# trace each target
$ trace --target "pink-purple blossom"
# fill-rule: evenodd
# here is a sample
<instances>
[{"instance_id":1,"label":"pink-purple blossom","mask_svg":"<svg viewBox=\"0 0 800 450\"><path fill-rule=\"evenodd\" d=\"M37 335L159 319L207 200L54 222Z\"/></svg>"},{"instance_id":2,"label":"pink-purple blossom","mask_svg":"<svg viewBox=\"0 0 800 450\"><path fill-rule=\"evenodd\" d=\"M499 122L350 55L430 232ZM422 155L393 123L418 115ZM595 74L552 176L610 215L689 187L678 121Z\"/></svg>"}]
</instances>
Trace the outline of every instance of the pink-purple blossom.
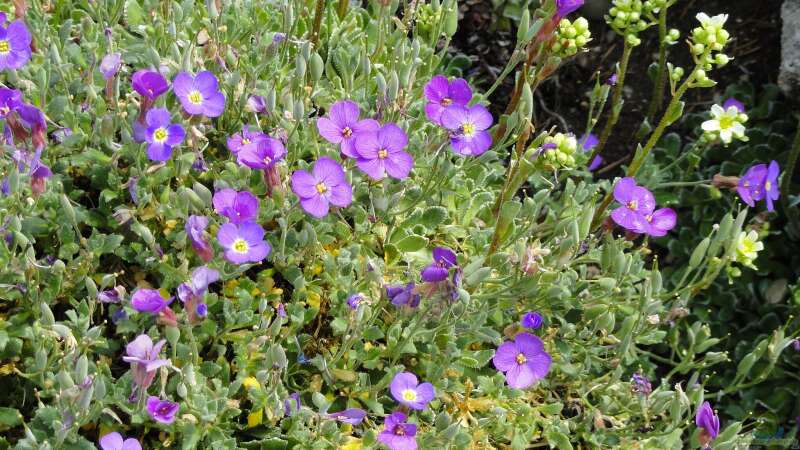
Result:
<instances>
[{"instance_id":1,"label":"pink-purple blossom","mask_svg":"<svg viewBox=\"0 0 800 450\"><path fill-rule=\"evenodd\" d=\"M328 417L335 420L353 425L357 425L361 423L367 414L363 409L357 408L349 408L339 412L329 413Z\"/></svg>"},{"instance_id":2,"label":"pink-purple blossom","mask_svg":"<svg viewBox=\"0 0 800 450\"><path fill-rule=\"evenodd\" d=\"M147 153L148 158L154 161L168 161L172 155L172 148L182 143L185 137L185 131L181 125L171 123L171 117L169 111L163 108L155 108L148 111L146 115L146 123L147 127L146 132L145 139L148 144Z\"/></svg>"},{"instance_id":3,"label":"pink-purple blossom","mask_svg":"<svg viewBox=\"0 0 800 450\"><path fill-rule=\"evenodd\" d=\"M164 298L159 290L144 288L140 288L134 292L131 298L132 307L139 312L144 312L153 314L157 314L166 308L172 302L173 298Z\"/></svg>"},{"instance_id":4,"label":"pink-purple blossom","mask_svg":"<svg viewBox=\"0 0 800 450\"><path fill-rule=\"evenodd\" d=\"M221 115L225 107L225 95L219 90L217 78L209 71L201 71L195 77L187 72L181 72L177 74L173 81L173 89L183 108L188 114L195 115L203 115L207 117L217 117Z\"/></svg>"},{"instance_id":5,"label":"pink-purple blossom","mask_svg":"<svg viewBox=\"0 0 800 450\"><path fill-rule=\"evenodd\" d=\"M373 180L381 180L387 175L396 179L402 179L407 177L413 166L413 157L403 149L408 145L408 138L406 134L400 127L393 123L387 123L374 132L366 132L359 135L355 142L355 147L357 154L357 166Z\"/></svg>"},{"instance_id":6,"label":"pink-purple blossom","mask_svg":"<svg viewBox=\"0 0 800 450\"><path fill-rule=\"evenodd\" d=\"M151 418L158 422L165 424L170 424L174 422L177 413L180 407L179 403L172 402L168 400L162 400L155 396L150 396L147 400L146 405L147 411Z\"/></svg>"},{"instance_id":7,"label":"pink-purple blossom","mask_svg":"<svg viewBox=\"0 0 800 450\"><path fill-rule=\"evenodd\" d=\"M237 156L239 163L254 169L266 170L272 167L277 162L283 159L287 153L283 144L280 140L267 136L252 145L244 146Z\"/></svg>"},{"instance_id":8,"label":"pink-purple blossom","mask_svg":"<svg viewBox=\"0 0 800 450\"><path fill-rule=\"evenodd\" d=\"M637 185L635 179L631 177L626 177L617 182L613 192L615 200L622 205L618 208L612 211L611 216L615 223L626 229L635 233L646 234L656 237L664 236L675 226L677 217L675 211L670 208L663 208L656 210L656 203L653 194L645 188Z\"/></svg>"},{"instance_id":9,"label":"pink-purple blossom","mask_svg":"<svg viewBox=\"0 0 800 450\"><path fill-rule=\"evenodd\" d=\"M135 438L130 438L124 439L120 433L116 432L113 432L106 434L100 438L99 443L102 450L142 450L140 442Z\"/></svg>"},{"instance_id":10,"label":"pink-purple blossom","mask_svg":"<svg viewBox=\"0 0 800 450\"><path fill-rule=\"evenodd\" d=\"M439 282L445 280L449 274L449 269L457 265L456 255L450 249L443 247L436 247L433 251L433 263L425 267L421 272L421 278L427 282Z\"/></svg>"},{"instance_id":11,"label":"pink-purple blossom","mask_svg":"<svg viewBox=\"0 0 800 450\"><path fill-rule=\"evenodd\" d=\"M706 448L710 448L710 443L719 435L720 427L719 417L717 415L713 410L709 402L704 401L696 413L695 422L697 427L701 428L700 439L701 444Z\"/></svg>"},{"instance_id":12,"label":"pink-purple blossom","mask_svg":"<svg viewBox=\"0 0 800 450\"><path fill-rule=\"evenodd\" d=\"M159 72L151 70L139 70L132 75L132 86L135 91L152 102L154 100L169 89L169 86L167 81Z\"/></svg>"},{"instance_id":13,"label":"pink-purple blossom","mask_svg":"<svg viewBox=\"0 0 800 450\"><path fill-rule=\"evenodd\" d=\"M415 436L417 432L417 425L412 423L407 423L407 415L400 411L396 411L386 417L384 424L384 429L378 436L378 441L384 444L391 450L417 450L418 447Z\"/></svg>"},{"instance_id":14,"label":"pink-purple blossom","mask_svg":"<svg viewBox=\"0 0 800 450\"><path fill-rule=\"evenodd\" d=\"M758 164L750 167L747 171L744 176L740 178L737 188L737 192L742 200L751 207L754 207L756 202L761 201L762 199L766 201L768 211L774 211L774 203L780 196L778 181L780 171L778 163L773 160L768 166L765 164Z\"/></svg>"},{"instance_id":15,"label":"pink-purple blossom","mask_svg":"<svg viewBox=\"0 0 800 450\"><path fill-rule=\"evenodd\" d=\"M215 192L212 201L214 209L217 213L228 218L231 223L238 224L245 222L254 220L257 216L258 212L258 200L253 194L248 191L237 191L230 188L226 188Z\"/></svg>"},{"instance_id":16,"label":"pink-purple blossom","mask_svg":"<svg viewBox=\"0 0 800 450\"><path fill-rule=\"evenodd\" d=\"M305 211L314 217L321 218L328 214L330 206L347 207L352 201L352 188L347 182L344 170L336 161L327 157L321 157L316 162L310 172L305 170L296 170L291 177L292 190L300 199L300 204Z\"/></svg>"},{"instance_id":17,"label":"pink-purple blossom","mask_svg":"<svg viewBox=\"0 0 800 450\"><path fill-rule=\"evenodd\" d=\"M360 115L359 107L355 102L347 100L341 100L334 103L330 108L329 117L322 117L318 119L317 124L318 131L323 138L332 143L340 145L341 152L348 157L355 158L359 156L355 150L354 143L358 137L364 133L377 131L379 127L378 122L372 119L359 119Z\"/></svg>"},{"instance_id":18,"label":"pink-purple blossom","mask_svg":"<svg viewBox=\"0 0 800 450\"><path fill-rule=\"evenodd\" d=\"M427 404L435 398L435 391L433 385L427 382L419 383L417 377L412 373L406 372L402 372L395 375L390 384L390 391L395 400L411 409L422 410L426 408Z\"/></svg>"},{"instance_id":19,"label":"pink-purple blossom","mask_svg":"<svg viewBox=\"0 0 800 450\"><path fill-rule=\"evenodd\" d=\"M357 293L349 296L346 302L349 308L353 310L357 310L360 305L366 301L366 297L361 293Z\"/></svg>"},{"instance_id":20,"label":"pink-purple blossom","mask_svg":"<svg viewBox=\"0 0 800 450\"><path fill-rule=\"evenodd\" d=\"M441 116L442 125L451 132L451 146L456 153L466 156L479 156L492 146L492 137L486 130L492 126L493 118L487 109L481 105L474 105L470 107L453 106L446 107Z\"/></svg>"},{"instance_id":21,"label":"pink-purple blossom","mask_svg":"<svg viewBox=\"0 0 800 450\"><path fill-rule=\"evenodd\" d=\"M31 47L32 37L25 23L21 20L13 20L6 29L5 24L0 24L0 70L15 70L23 67L31 59Z\"/></svg>"},{"instance_id":22,"label":"pink-purple blossom","mask_svg":"<svg viewBox=\"0 0 800 450\"><path fill-rule=\"evenodd\" d=\"M264 240L264 229L253 221L237 224L230 222L223 224L219 229L217 235L217 239L220 244L225 250L224 254L226 259L234 264L257 263L266 258L269 254L271 250L270 244Z\"/></svg>"},{"instance_id":23,"label":"pink-purple blossom","mask_svg":"<svg viewBox=\"0 0 800 450\"><path fill-rule=\"evenodd\" d=\"M258 113L262 113L266 111L267 107L266 101L263 96L256 95L252 95L247 98L246 104L246 109L250 112Z\"/></svg>"},{"instance_id":24,"label":"pink-purple blossom","mask_svg":"<svg viewBox=\"0 0 800 450\"><path fill-rule=\"evenodd\" d=\"M540 312L536 311L532 311L524 314L521 319L520 322L523 327L531 329L537 329L541 327L543 323L543 317Z\"/></svg>"},{"instance_id":25,"label":"pink-purple blossom","mask_svg":"<svg viewBox=\"0 0 800 450\"><path fill-rule=\"evenodd\" d=\"M101 61L99 68L105 79L109 79L114 77L119 70L121 66L121 53L116 52L105 55Z\"/></svg>"},{"instance_id":26,"label":"pink-purple blossom","mask_svg":"<svg viewBox=\"0 0 800 450\"><path fill-rule=\"evenodd\" d=\"M251 128L249 125L245 125L240 133L235 133L227 138L227 146L231 153L238 155L239 152L245 149L251 148L255 148L261 140L267 138L266 134L255 128Z\"/></svg>"},{"instance_id":27,"label":"pink-purple blossom","mask_svg":"<svg viewBox=\"0 0 800 450\"><path fill-rule=\"evenodd\" d=\"M732 106L736 108L739 112L740 113L746 113L746 110L744 104L740 101L733 97L731 97L726 100L723 104L723 109L725 109L726 110Z\"/></svg>"},{"instance_id":28,"label":"pink-purple blossom","mask_svg":"<svg viewBox=\"0 0 800 450\"><path fill-rule=\"evenodd\" d=\"M556 0L557 10L557 16L563 17L571 13L580 8L584 4L584 0Z\"/></svg>"},{"instance_id":29,"label":"pink-purple blossom","mask_svg":"<svg viewBox=\"0 0 800 450\"><path fill-rule=\"evenodd\" d=\"M387 296L391 303L396 306L407 306L411 308L415 308L419 305L421 297L420 294L415 291L415 285L412 281L406 284L392 285L386 286L386 290Z\"/></svg>"},{"instance_id":30,"label":"pink-purple blossom","mask_svg":"<svg viewBox=\"0 0 800 450\"><path fill-rule=\"evenodd\" d=\"M206 236L205 231L209 224L209 219L204 216L191 215L187 220L185 230L193 248L198 255L203 261L208 262L213 258L213 250Z\"/></svg>"},{"instance_id":31,"label":"pink-purple blossom","mask_svg":"<svg viewBox=\"0 0 800 450\"><path fill-rule=\"evenodd\" d=\"M513 388L523 389L530 386L547 375L552 361L551 357L544 349L543 342L538 337L523 331L517 335L514 341L507 341L500 345L493 358L494 367L505 374L508 385Z\"/></svg>"},{"instance_id":32,"label":"pink-purple blossom","mask_svg":"<svg viewBox=\"0 0 800 450\"><path fill-rule=\"evenodd\" d=\"M157 368L171 364L169 359L159 358L159 353L167 341L163 339L154 344L149 336L142 334L126 345L126 356L123 356L123 360L131 364L132 375L134 384L144 390L151 385L155 377Z\"/></svg>"},{"instance_id":33,"label":"pink-purple blossom","mask_svg":"<svg viewBox=\"0 0 800 450\"><path fill-rule=\"evenodd\" d=\"M466 107L472 99L472 92L468 83L463 78L456 78L450 81L444 75L436 75L424 86L424 95L428 101L425 107L425 112L428 119L438 125L442 125L441 117L445 109L450 106L455 106Z\"/></svg>"},{"instance_id":34,"label":"pink-purple blossom","mask_svg":"<svg viewBox=\"0 0 800 450\"><path fill-rule=\"evenodd\" d=\"M4 119L11 113L19 108L23 104L21 92L15 89L11 89L3 87L0 87L0 119Z\"/></svg>"}]
</instances>

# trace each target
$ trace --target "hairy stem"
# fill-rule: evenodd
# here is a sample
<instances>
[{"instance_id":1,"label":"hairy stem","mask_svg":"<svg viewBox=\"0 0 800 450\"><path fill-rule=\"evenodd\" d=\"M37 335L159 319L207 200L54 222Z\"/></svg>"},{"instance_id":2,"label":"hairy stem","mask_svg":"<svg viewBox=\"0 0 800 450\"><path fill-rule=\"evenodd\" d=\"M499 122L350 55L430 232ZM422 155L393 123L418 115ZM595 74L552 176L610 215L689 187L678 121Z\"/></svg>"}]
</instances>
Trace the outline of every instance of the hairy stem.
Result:
<instances>
[{"instance_id":1,"label":"hairy stem","mask_svg":"<svg viewBox=\"0 0 800 450\"><path fill-rule=\"evenodd\" d=\"M647 120L651 122L654 120L656 113L660 110L663 103L663 99L666 82L666 66L667 48L666 39L667 29L666 25L667 7L663 7L659 14L658 26L660 43L659 50L658 69L654 85L652 98L647 115Z\"/></svg>"}]
</instances>

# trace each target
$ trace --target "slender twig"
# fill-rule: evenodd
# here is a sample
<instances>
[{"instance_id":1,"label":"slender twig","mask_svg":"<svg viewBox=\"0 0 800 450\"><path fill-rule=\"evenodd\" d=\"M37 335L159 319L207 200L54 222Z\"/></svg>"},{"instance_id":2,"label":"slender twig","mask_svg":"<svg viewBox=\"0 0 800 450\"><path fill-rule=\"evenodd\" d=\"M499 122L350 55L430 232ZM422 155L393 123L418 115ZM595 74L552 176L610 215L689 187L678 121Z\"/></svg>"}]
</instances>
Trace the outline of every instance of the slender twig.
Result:
<instances>
[{"instance_id":1,"label":"slender twig","mask_svg":"<svg viewBox=\"0 0 800 450\"><path fill-rule=\"evenodd\" d=\"M666 6L661 9L658 19L659 40L659 50L658 69L654 85L652 98L647 115L647 120L652 122L657 112L661 109L666 81L666 66L667 50L666 33L667 35L666 20L668 7Z\"/></svg>"},{"instance_id":2,"label":"slender twig","mask_svg":"<svg viewBox=\"0 0 800 450\"><path fill-rule=\"evenodd\" d=\"M622 107L622 97L626 74L628 68L628 64L633 48L626 39L623 49L622 57L617 72L617 81L612 99L611 108L611 114L606 123L600 136L598 144L595 147L589 161L593 160L595 156L601 154L603 149L606 144L611 133L619 118Z\"/></svg>"}]
</instances>

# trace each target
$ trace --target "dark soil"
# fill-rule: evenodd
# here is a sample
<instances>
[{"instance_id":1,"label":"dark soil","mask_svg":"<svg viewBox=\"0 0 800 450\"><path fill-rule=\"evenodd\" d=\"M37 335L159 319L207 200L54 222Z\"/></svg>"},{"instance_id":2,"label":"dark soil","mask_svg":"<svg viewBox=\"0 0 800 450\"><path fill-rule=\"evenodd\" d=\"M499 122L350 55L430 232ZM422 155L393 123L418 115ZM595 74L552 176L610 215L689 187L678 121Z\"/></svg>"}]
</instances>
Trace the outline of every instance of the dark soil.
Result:
<instances>
[{"instance_id":1,"label":"dark soil","mask_svg":"<svg viewBox=\"0 0 800 450\"><path fill-rule=\"evenodd\" d=\"M709 76L719 84L712 89L692 89L685 98L687 111L708 109L710 103L720 100L727 85L746 80L757 86L776 82L780 63L781 0L693 0L680 2L670 9L668 28L677 28L682 35L679 43L670 48L669 61L689 71L692 62L684 40L697 25L696 14L702 11L710 15L725 13L730 15L726 26L732 37L725 53L735 59L724 68L712 71ZM594 73L599 71L603 80L612 74L622 50L621 38L609 28L601 17L591 18L592 41L587 51L570 60L539 88L535 100L537 128L543 129L556 125L579 135L583 134L588 108L587 94L594 84ZM452 44L457 52L469 55L474 63L468 76L482 89L488 89L495 81L508 60L515 44L516 24L507 20L498 20L499 14L487 0L469 0L461 4L462 18ZM643 44L635 49L630 61L624 92L625 104L618 122L604 151L606 162L624 161L634 153L637 143L634 136L647 112L654 86L647 74L648 66L658 58L658 32L654 27L641 34ZM490 97L492 113L498 118L506 106L513 88L513 74ZM605 122L605 115L594 129L599 132ZM589 12L586 5L574 15ZM597 2L604 0L587 0L587 4Z\"/></svg>"}]
</instances>

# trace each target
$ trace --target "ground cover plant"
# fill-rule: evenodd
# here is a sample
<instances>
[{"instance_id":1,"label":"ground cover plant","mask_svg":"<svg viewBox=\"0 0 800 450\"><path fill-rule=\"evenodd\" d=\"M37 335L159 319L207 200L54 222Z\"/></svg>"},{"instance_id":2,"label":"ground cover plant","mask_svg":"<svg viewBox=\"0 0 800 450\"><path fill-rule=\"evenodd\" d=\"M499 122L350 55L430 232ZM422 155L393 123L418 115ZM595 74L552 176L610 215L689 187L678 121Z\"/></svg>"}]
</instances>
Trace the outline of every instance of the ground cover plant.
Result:
<instances>
[{"instance_id":1,"label":"ground cover plant","mask_svg":"<svg viewBox=\"0 0 800 450\"><path fill-rule=\"evenodd\" d=\"M748 140L748 111L734 99L716 104L676 146L668 130L682 118L686 92L713 88L715 69L732 63L725 15L700 14L687 36L666 26L673 0L615 0L605 19L626 49L614 73L599 74L588 96L585 127L541 128L534 117L534 92L593 39L579 0L551 0L523 7L512 57L486 93L464 78L465 60L447 51L460 22L457 2L193 1L15 1L0 19L0 116L4 126L0 188L0 352L2 449L206 449L365 448L747 448L756 425L749 412L720 414L714 406L762 382L796 342L797 327L789 316L752 348L729 353L707 317L686 314L695 298L723 277L740 278L756 268L764 246L758 230L790 205L773 212L790 194L792 169L800 144L787 146L779 161L753 159L716 181L729 202L698 231L685 264L664 267L685 213L672 198L705 182L664 177L705 151ZM653 114L640 126L638 148L620 178L595 178L620 115L628 61L646 33L659 33L662 51L654 67ZM486 98L507 78L515 85L503 105L490 105ZM736 382L727 387L714 380L715 368L736 365ZM691 54L691 67L669 63L674 52Z\"/></svg>"}]
</instances>

